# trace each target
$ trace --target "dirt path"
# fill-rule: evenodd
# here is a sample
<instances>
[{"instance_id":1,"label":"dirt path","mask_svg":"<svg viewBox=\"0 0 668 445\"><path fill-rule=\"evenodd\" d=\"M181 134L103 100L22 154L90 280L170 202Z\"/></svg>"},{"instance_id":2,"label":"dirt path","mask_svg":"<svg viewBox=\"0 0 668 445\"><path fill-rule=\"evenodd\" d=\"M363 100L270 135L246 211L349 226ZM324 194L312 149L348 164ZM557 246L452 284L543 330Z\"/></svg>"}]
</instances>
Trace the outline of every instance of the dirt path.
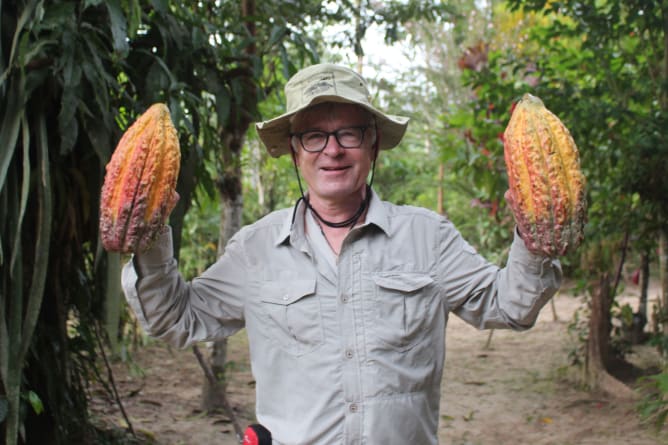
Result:
<instances>
[{"instance_id":1,"label":"dirt path","mask_svg":"<svg viewBox=\"0 0 668 445\"><path fill-rule=\"evenodd\" d=\"M490 348L485 348L489 335L488 331L480 332L452 316L448 327L446 364L442 387L441 417L439 436L442 444L465 445L529 444L542 445L645 445L668 444L668 426L660 436L640 425L632 402L620 402L583 391L565 379L567 348L567 323L581 300L567 295L559 295L554 302L559 321L554 321L550 305L544 309L536 326L528 332L493 331ZM136 370L142 369L143 375L131 372L126 364L114 364L115 374L125 408L136 433L153 438L159 445L236 444L233 427L223 413L207 416L198 408L203 375L192 352L170 349L160 342L156 342L136 355ZM244 335L231 339L229 357L233 361L229 397L244 427L253 421L254 389L249 369ZM120 412L115 405L102 396L92 402L93 410L100 419L124 425ZM642 361L654 360L652 351L646 348Z\"/></svg>"},{"instance_id":2,"label":"dirt path","mask_svg":"<svg viewBox=\"0 0 668 445\"><path fill-rule=\"evenodd\" d=\"M558 321L553 321L553 312L549 306L544 309L535 327L527 332L494 331L489 349L485 348L490 333L477 331L457 319L452 319L448 328L446 367L443 383L439 436L444 444L471 445L522 444L551 445L632 445L668 444L668 435L658 436L639 425L633 402L620 402L583 391L565 378L569 344L567 325L580 300L569 296L559 296L554 300Z\"/></svg>"}]
</instances>

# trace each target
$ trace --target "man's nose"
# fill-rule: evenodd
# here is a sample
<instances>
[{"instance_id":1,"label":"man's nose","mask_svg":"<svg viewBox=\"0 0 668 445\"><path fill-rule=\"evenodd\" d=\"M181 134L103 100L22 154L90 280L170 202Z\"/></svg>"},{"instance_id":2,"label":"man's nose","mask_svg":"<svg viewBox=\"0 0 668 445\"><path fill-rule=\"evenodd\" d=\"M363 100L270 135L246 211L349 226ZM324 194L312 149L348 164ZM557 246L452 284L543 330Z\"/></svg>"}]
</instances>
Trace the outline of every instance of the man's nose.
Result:
<instances>
[{"instance_id":1,"label":"man's nose","mask_svg":"<svg viewBox=\"0 0 668 445\"><path fill-rule=\"evenodd\" d=\"M323 152L329 156L337 156L342 155L345 149L341 147L335 135L334 134L330 134L326 142Z\"/></svg>"}]
</instances>

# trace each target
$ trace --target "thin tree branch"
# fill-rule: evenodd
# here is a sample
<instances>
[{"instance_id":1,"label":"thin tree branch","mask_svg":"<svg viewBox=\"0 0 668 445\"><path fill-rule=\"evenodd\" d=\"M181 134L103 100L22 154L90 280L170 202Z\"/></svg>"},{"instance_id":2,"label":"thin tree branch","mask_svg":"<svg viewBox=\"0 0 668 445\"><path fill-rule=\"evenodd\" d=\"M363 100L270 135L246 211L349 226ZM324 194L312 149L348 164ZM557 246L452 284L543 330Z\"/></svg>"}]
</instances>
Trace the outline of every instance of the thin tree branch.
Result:
<instances>
[{"instance_id":1,"label":"thin tree branch","mask_svg":"<svg viewBox=\"0 0 668 445\"><path fill-rule=\"evenodd\" d=\"M105 366L107 370L109 383L111 386L112 390L116 403L119 407L120 410L127 425L129 430L133 437L137 437L118 393L117 387L114 379L112 370L104 349L104 345L101 338L99 331L99 326L95 323L93 328Z\"/></svg>"},{"instance_id":2,"label":"thin tree branch","mask_svg":"<svg viewBox=\"0 0 668 445\"><path fill-rule=\"evenodd\" d=\"M238 440L241 443L243 439L243 431L234 412L225 392L221 389L220 385L211 368L203 356L197 345L193 345L192 348L195 355L211 387L219 396L226 414L229 416L234 428Z\"/></svg>"}]
</instances>

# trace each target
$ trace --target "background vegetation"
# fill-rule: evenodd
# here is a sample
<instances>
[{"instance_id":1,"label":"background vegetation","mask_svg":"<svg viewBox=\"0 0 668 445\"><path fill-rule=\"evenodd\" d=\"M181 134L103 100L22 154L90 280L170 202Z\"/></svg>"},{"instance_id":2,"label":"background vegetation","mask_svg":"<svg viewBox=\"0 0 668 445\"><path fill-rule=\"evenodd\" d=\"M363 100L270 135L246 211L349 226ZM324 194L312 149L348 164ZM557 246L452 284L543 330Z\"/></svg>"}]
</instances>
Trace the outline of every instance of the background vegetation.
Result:
<instances>
[{"instance_id":1,"label":"background vegetation","mask_svg":"<svg viewBox=\"0 0 668 445\"><path fill-rule=\"evenodd\" d=\"M171 219L183 274L193 276L214 261L230 231L233 209L240 208L237 224L248 223L274 209L294 205L298 192L290 159L269 159L255 136L251 123L283 112L282 84L300 67L316 61L336 61L364 71L380 107L413 117L409 133L400 146L380 158L373 185L384 199L428 207L447 215L483 254L502 264L514 223L502 197L507 185L502 155L502 134L514 101L527 91L539 96L569 126L579 147L588 184L588 221L585 246L562 260L570 277L580 282L583 299L595 303L586 326L581 360L573 360L590 387L622 392L609 373L618 355L613 346L611 318L625 313L614 306L624 262L642 266L645 281L651 271L663 281L660 305L629 309L646 318L653 341L664 355L668 349L668 277L666 273L668 190L668 4L664 1L426 1L259 2L244 0L184 4L167 0L113 0L7 1L0 3L0 433L5 443L100 443L114 439L91 423L87 408L88 387L98 381L112 390L102 356L127 357L137 333L119 290L120 257L101 250L97 230L99 195L106 164L123 130L154 101L167 102L180 133L182 152L180 202ZM642 414L662 425L668 412L666 370L647 380ZM367 44L370 33L379 34L392 51L390 57Z\"/></svg>"}]
</instances>

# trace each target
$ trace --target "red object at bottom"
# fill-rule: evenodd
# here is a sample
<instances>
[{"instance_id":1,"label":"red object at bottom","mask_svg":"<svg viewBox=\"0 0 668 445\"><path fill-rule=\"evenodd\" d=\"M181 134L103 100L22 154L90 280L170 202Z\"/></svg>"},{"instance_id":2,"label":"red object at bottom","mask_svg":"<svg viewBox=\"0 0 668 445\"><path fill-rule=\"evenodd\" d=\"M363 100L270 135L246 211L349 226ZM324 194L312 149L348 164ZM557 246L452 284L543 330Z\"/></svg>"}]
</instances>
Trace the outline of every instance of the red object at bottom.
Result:
<instances>
[{"instance_id":1,"label":"red object at bottom","mask_svg":"<svg viewBox=\"0 0 668 445\"><path fill-rule=\"evenodd\" d=\"M253 431L250 427L246 429L243 440L243 445L259 445L259 440L254 430Z\"/></svg>"},{"instance_id":2,"label":"red object at bottom","mask_svg":"<svg viewBox=\"0 0 668 445\"><path fill-rule=\"evenodd\" d=\"M271 445L272 443L271 433L263 426L258 424L248 426L244 434L243 445Z\"/></svg>"}]
</instances>

